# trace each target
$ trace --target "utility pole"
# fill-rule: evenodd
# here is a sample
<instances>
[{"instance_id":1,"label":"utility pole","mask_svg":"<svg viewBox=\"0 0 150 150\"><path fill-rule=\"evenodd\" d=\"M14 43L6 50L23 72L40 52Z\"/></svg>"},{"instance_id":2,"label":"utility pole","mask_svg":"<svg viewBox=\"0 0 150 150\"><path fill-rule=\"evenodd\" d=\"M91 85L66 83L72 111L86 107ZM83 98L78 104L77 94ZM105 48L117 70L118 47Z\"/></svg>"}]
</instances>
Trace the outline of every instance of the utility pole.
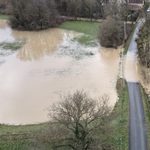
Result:
<instances>
[{"instance_id":1,"label":"utility pole","mask_svg":"<svg viewBox=\"0 0 150 150\"><path fill-rule=\"evenodd\" d=\"M124 67L123 54L122 55L122 72L123 84L123 89L125 87L124 78ZM125 47L126 39L126 23L124 21L124 45Z\"/></svg>"}]
</instances>

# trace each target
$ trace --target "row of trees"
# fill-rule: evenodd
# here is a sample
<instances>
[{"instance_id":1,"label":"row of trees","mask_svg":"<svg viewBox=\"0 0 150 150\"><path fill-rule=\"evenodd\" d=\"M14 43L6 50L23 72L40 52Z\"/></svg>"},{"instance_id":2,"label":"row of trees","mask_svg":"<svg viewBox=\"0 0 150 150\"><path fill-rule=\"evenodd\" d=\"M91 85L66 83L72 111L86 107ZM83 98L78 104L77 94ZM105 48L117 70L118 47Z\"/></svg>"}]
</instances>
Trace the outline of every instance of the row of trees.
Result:
<instances>
[{"instance_id":1,"label":"row of trees","mask_svg":"<svg viewBox=\"0 0 150 150\"><path fill-rule=\"evenodd\" d=\"M150 66L150 19L148 19L140 28L138 34L138 38L136 40L138 52L138 54L140 62L142 65L147 67L148 69Z\"/></svg>"},{"instance_id":2,"label":"row of trees","mask_svg":"<svg viewBox=\"0 0 150 150\"><path fill-rule=\"evenodd\" d=\"M55 0L59 11L61 15L69 16L78 17L91 18L91 19L95 17L95 18L98 17L103 17L104 12L103 8L103 4L108 2L108 0L64 0L66 1ZM95 14L94 16L92 15Z\"/></svg>"},{"instance_id":3,"label":"row of trees","mask_svg":"<svg viewBox=\"0 0 150 150\"><path fill-rule=\"evenodd\" d=\"M51 27L56 27L59 22L63 21L60 16L64 15L67 16L76 17L74 18L81 17L90 18L92 22L93 18L97 19L98 18L105 18L108 16L110 16L116 20L126 20L127 22L127 16L132 16L132 14L129 8L127 3L122 2L118 3L117 1L109 2L107 1L109 0L25 0L27 1L22 0L16 1L18 0L1 0L0 3L0 12L5 13L6 9L9 5L9 14L12 14L13 16L10 20L11 26L14 28L18 27L16 28L27 30L32 30L45 29ZM130 17L133 18L135 17Z\"/></svg>"},{"instance_id":4,"label":"row of trees","mask_svg":"<svg viewBox=\"0 0 150 150\"><path fill-rule=\"evenodd\" d=\"M125 20L130 19L131 21L134 20L134 22L137 18L138 12L134 12L134 13L131 11L127 0L124 1L120 0L121 1L115 0L111 1L107 0L55 0L58 9L60 14L61 15L77 17L92 18L96 19L99 18L105 18L108 16L114 17L120 19L118 18ZM127 17L128 15L128 19Z\"/></svg>"},{"instance_id":5,"label":"row of trees","mask_svg":"<svg viewBox=\"0 0 150 150\"><path fill-rule=\"evenodd\" d=\"M138 54L139 61L140 63L144 68L142 69L142 73L141 71L144 81L146 81L146 84L148 84L150 79L149 73L150 63L150 18L146 20L140 28L138 34L138 38L136 39Z\"/></svg>"},{"instance_id":6,"label":"row of trees","mask_svg":"<svg viewBox=\"0 0 150 150\"><path fill-rule=\"evenodd\" d=\"M115 1L115 0L111 2L108 0L66 0L62 1L58 0L55 0L56 3L59 11L61 15L77 17L93 18L104 18L107 16L113 16L125 19L127 15L129 12L129 8L127 3L123 2L118 3L118 1Z\"/></svg>"}]
</instances>

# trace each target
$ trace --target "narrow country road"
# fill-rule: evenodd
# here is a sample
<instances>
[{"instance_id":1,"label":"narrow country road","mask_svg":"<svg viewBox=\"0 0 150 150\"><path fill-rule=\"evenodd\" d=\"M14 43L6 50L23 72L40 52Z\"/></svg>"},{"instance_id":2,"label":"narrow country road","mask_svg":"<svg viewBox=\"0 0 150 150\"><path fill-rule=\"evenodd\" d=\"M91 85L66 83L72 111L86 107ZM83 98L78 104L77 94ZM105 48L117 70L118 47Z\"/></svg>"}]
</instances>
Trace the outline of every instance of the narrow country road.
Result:
<instances>
[{"instance_id":1,"label":"narrow country road","mask_svg":"<svg viewBox=\"0 0 150 150\"><path fill-rule=\"evenodd\" d=\"M128 86L129 104L129 114L130 118L129 121L129 150L148 150L147 141L147 132L145 115L142 98L140 87L139 83L137 82L131 81L127 79L126 78ZM136 54L136 50L137 44L136 46L135 38L137 37L137 33L141 24L141 21L139 21L137 27L135 31L129 47L128 52L129 53L134 53L135 56Z\"/></svg>"},{"instance_id":2,"label":"narrow country road","mask_svg":"<svg viewBox=\"0 0 150 150\"><path fill-rule=\"evenodd\" d=\"M129 112L130 117L129 124L129 150L148 150L147 145L147 136L146 123L144 110L143 106L142 97L140 89L140 87L139 83L128 82L127 84L128 84L129 103Z\"/></svg>"}]
</instances>

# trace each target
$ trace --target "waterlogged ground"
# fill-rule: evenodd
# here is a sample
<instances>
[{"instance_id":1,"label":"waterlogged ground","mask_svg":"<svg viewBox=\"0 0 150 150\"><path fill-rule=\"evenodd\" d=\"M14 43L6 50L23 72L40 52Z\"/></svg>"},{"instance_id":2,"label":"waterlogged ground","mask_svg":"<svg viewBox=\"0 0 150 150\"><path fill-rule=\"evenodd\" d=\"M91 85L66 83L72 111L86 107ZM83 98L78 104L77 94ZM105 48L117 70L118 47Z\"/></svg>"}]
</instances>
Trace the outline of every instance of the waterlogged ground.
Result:
<instances>
[{"instance_id":1,"label":"waterlogged ground","mask_svg":"<svg viewBox=\"0 0 150 150\"><path fill-rule=\"evenodd\" d=\"M110 96L109 104L113 106L117 99L117 94L115 89L119 66L120 58L120 49L116 50L102 48L94 39L90 39L90 43L83 42L84 40L89 38L89 37L80 33L58 29L53 29L37 32L17 31L11 30L6 21L0 20L0 123L19 124L29 124L48 121L47 112L48 114L47 108L59 100L59 95L70 91L72 93L77 90L83 90L89 93L92 97L97 98L106 93ZM84 35L84 39L80 37Z\"/></svg>"}]
</instances>

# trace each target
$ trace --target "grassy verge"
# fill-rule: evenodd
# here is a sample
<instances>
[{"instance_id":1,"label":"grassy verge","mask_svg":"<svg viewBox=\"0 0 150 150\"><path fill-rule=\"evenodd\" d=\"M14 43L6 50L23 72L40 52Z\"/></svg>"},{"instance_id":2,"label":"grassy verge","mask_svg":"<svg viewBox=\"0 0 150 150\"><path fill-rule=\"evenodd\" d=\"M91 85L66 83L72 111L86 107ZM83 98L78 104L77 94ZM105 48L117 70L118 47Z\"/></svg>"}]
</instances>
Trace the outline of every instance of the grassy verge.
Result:
<instances>
[{"instance_id":1,"label":"grassy verge","mask_svg":"<svg viewBox=\"0 0 150 150\"><path fill-rule=\"evenodd\" d=\"M113 144L114 142L115 150L119 150L120 148L120 139L122 135L122 149L124 150L128 150L128 137L129 129L128 131L129 121L129 108L128 91L127 84L125 84L124 92L123 89L122 79L118 79L116 87L119 98L118 102L117 102L113 111L114 114L116 118L112 121L113 128L115 133L115 135L112 140ZM123 110L122 121L120 121L121 115L121 107L122 105L123 91L124 93Z\"/></svg>"},{"instance_id":2,"label":"grassy verge","mask_svg":"<svg viewBox=\"0 0 150 150\"><path fill-rule=\"evenodd\" d=\"M135 30L137 26L137 22L134 26L132 31L128 39L127 40L125 45L123 54L125 54L123 55L127 54L128 49L132 38Z\"/></svg>"},{"instance_id":3,"label":"grassy verge","mask_svg":"<svg viewBox=\"0 0 150 150\"><path fill-rule=\"evenodd\" d=\"M0 19L8 20L9 18L9 16L8 15L0 14Z\"/></svg>"},{"instance_id":4,"label":"grassy verge","mask_svg":"<svg viewBox=\"0 0 150 150\"><path fill-rule=\"evenodd\" d=\"M95 37L87 35L83 35L81 36L75 37L71 40L73 41L77 41L79 44L89 47L93 47L97 46L97 42Z\"/></svg>"},{"instance_id":5,"label":"grassy verge","mask_svg":"<svg viewBox=\"0 0 150 150\"><path fill-rule=\"evenodd\" d=\"M150 116L147 104L146 100L147 96L145 92L143 87L141 86L142 97L143 101L143 105L144 107L146 120L147 130L148 144L148 149L150 149Z\"/></svg>"}]
</instances>

